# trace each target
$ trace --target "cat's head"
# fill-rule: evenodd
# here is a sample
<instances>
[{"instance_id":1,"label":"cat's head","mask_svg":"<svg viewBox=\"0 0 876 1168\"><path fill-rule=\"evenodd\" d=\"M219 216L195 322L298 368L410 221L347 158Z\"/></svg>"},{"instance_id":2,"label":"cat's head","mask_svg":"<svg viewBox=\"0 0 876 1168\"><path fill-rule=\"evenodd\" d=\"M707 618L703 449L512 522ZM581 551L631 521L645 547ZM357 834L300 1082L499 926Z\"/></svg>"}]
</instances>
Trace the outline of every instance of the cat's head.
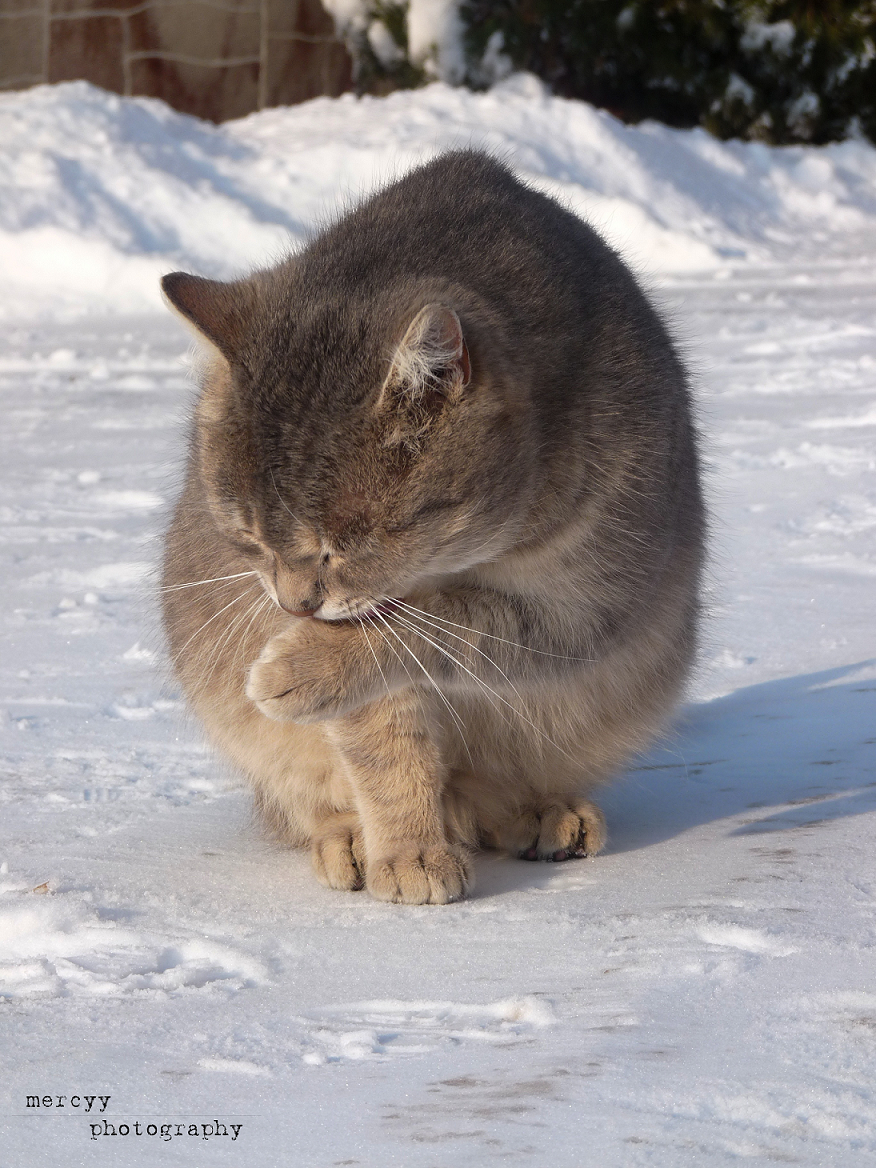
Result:
<instances>
[{"instance_id":1,"label":"cat's head","mask_svg":"<svg viewBox=\"0 0 876 1168\"><path fill-rule=\"evenodd\" d=\"M518 540L536 489L538 448L528 397L495 335L501 325L453 290L410 287L359 297L314 297L291 265L228 285L175 272L161 282L166 298L211 349L194 431L196 464L213 528L258 572L268 593L288 612L331 620L353 618L499 556Z\"/></svg>"}]
</instances>

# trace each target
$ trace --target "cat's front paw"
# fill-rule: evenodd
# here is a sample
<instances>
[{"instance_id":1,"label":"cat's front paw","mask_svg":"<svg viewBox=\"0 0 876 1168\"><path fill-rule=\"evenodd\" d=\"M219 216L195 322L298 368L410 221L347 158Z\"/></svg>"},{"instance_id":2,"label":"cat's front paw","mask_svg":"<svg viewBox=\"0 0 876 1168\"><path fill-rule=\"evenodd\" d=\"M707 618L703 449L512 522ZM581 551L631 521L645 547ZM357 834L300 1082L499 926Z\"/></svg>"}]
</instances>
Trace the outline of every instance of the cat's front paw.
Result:
<instances>
[{"instance_id":1,"label":"cat's front paw","mask_svg":"<svg viewBox=\"0 0 876 1168\"><path fill-rule=\"evenodd\" d=\"M342 660L338 652L336 630L328 630L312 622L301 622L271 638L248 671L245 693L263 714L274 720L302 723L315 722L336 716L343 710L345 697Z\"/></svg>"},{"instance_id":2,"label":"cat's front paw","mask_svg":"<svg viewBox=\"0 0 876 1168\"><path fill-rule=\"evenodd\" d=\"M470 860L464 848L445 845L432 845L413 842L401 844L368 862L366 886L371 895L380 900L408 904L444 904L464 898L472 888L474 883Z\"/></svg>"},{"instance_id":3,"label":"cat's front paw","mask_svg":"<svg viewBox=\"0 0 876 1168\"><path fill-rule=\"evenodd\" d=\"M327 818L314 829L311 841L311 860L316 877L323 884L332 889L355 891L364 887L366 867L364 840L358 817L352 814L339 814Z\"/></svg>"}]
</instances>

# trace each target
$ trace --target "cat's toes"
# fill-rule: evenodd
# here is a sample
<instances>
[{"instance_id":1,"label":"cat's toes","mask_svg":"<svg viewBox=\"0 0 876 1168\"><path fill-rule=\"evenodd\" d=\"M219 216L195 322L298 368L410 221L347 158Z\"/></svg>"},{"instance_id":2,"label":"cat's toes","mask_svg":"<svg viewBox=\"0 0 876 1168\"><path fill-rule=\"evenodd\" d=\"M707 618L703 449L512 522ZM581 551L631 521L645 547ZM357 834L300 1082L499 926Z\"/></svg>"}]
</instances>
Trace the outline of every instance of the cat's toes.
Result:
<instances>
[{"instance_id":1,"label":"cat's toes","mask_svg":"<svg viewBox=\"0 0 876 1168\"><path fill-rule=\"evenodd\" d=\"M301 663L291 666L288 651L279 637L268 643L260 656L249 668L245 689L246 695L264 715L276 721L292 721L302 723L317 721L324 717L331 704L331 699L311 678L307 677Z\"/></svg>"},{"instance_id":2,"label":"cat's toes","mask_svg":"<svg viewBox=\"0 0 876 1168\"><path fill-rule=\"evenodd\" d=\"M596 855L604 848L607 837L605 817L596 805L585 799L570 805L558 802L547 804L536 811L527 811L519 816L499 833L499 844L523 859L532 860L557 861Z\"/></svg>"},{"instance_id":3,"label":"cat's toes","mask_svg":"<svg viewBox=\"0 0 876 1168\"><path fill-rule=\"evenodd\" d=\"M365 885L365 861L364 842L359 828L340 827L314 836L311 843L311 859L314 872L319 882L332 889L353 891L362 889Z\"/></svg>"},{"instance_id":4,"label":"cat's toes","mask_svg":"<svg viewBox=\"0 0 876 1168\"><path fill-rule=\"evenodd\" d=\"M603 851L606 845L608 836L605 815L599 807L589 801L585 800L576 804L573 809L573 813L579 821L579 829L574 856L593 856Z\"/></svg>"},{"instance_id":5,"label":"cat's toes","mask_svg":"<svg viewBox=\"0 0 876 1168\"><path fill-rule=\"evenodd\" d=\"M367 889L376 899L404 904L444 904L464 898L474 885L469 857L463 848L419 845L414 843L403 845L391 854L370 861L367 874Z\"/></svg>"},{"instance_id":6,"label":"cat's toes","mask_svg":"<svg viewBox=\"0 0 876 1168\"><path fill-rule=\"evenodd\" d=\"M288 687L289 671L270 641L258 659L249 668L245 689L246 695L259 709L265 715L275 720L284 720L284 701Z\"/></svg>"}]
</instances>

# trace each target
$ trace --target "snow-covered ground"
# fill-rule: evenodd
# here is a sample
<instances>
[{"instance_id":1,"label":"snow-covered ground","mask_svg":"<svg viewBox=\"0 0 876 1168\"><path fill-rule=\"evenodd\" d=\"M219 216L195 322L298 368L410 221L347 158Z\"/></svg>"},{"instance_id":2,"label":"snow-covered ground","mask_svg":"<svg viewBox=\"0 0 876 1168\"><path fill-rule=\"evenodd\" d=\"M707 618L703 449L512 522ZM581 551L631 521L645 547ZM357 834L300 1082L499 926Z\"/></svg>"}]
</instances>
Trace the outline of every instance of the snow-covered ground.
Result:
<instances>
[{"instance_id":1,"label":"snow-covered ground","mask_svg":"<svg viewBox=\"0 0 876 1168\"><path fill-rule=\"evenodd\" d=\"M562 1168L790 1163L863 1167L876 1157L876 586L876 149L861 143L777 150L647 126L631 129L581 104L548 99L531 80L518 78L485 96L437 87L383 99L320 101L217 128L77 84L0 97L0 430L2 579L0 909L0 1168L109 1164L460 1168L501 1163ZM151 574L183 447L187 338L155 308L154 274L182 264L219 275L273 255L364 189L448 144L483 142L601 224L649 280L695 370L714 528L709 611L701 669L673 734L603 796L613 837L606 856L545 866L484 854L473 899L443 908L403 908L320 888L304 855L276 848L251 824L248 796L205 749L163 673Z\"/></svg>"}]
</instances>

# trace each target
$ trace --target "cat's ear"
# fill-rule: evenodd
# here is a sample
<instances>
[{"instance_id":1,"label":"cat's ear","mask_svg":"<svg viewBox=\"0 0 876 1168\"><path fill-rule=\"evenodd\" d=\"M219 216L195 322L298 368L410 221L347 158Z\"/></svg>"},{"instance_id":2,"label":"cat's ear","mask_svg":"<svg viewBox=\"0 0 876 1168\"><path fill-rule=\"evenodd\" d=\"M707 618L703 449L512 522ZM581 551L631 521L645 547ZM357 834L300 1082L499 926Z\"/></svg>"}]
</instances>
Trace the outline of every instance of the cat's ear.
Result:
<instances>
[{"instance_id":1,"label":"cat's ear","mask_svg":"<svg viewBox=\"0 0 876 1168\"><path fill-rule=\"evenodd\" d=\"M168 304L199 336L217 349L226 359L235 360L248 330L250 291L243 283L225 283L211 280L181 272L175 272L162 277L161 289Z\"/></svg>"},{"instance_id":2,"label":"cat's ear","mask_svg":"<svg viewBox=\"0 0 876 1168\"><path fill-rule=\"evenodd\" d=\"M438 303L425 306L417 315L408 328L394 355L388 383L416 399L437 391L446 395L465 387L471 379L471 364L460 321L455 311Z\"/></svg>"}]
</instances>

